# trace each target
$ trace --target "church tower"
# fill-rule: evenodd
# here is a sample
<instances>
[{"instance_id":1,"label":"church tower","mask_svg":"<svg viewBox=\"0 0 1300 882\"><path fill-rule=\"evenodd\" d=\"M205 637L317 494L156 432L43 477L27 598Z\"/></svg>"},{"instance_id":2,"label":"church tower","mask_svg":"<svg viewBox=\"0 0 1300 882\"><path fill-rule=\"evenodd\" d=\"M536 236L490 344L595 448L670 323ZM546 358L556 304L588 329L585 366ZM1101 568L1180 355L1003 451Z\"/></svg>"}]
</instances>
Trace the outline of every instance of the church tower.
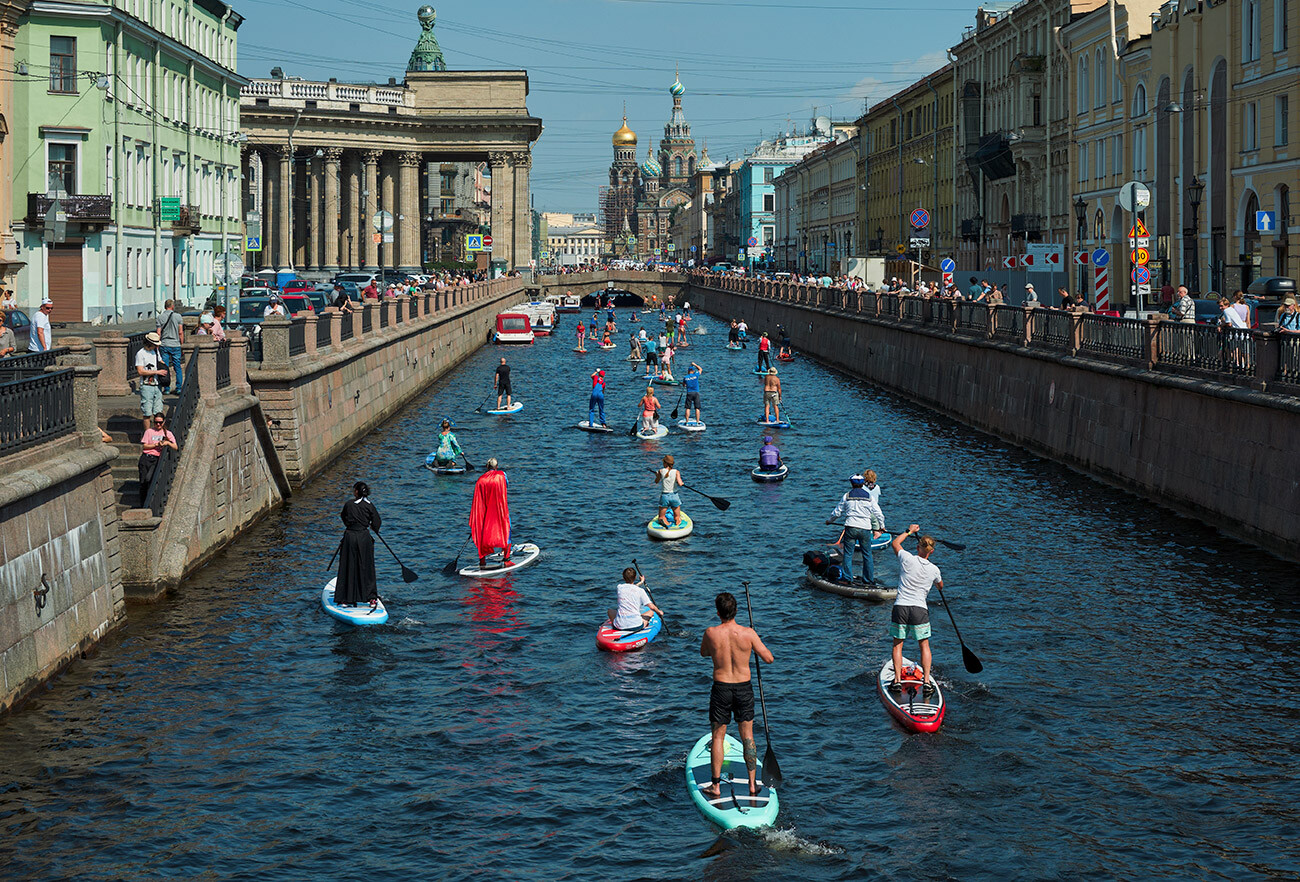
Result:
<instances>
[{"instance_id":1,"label":"church tower","mask_svg":"<svg viewBox=\"0 0 1300 882\"><path fill-rule=\"evenodd\" d=\"M622 125L612 136L614 159L609 171L609 186L606 192L604 207L605 237L608 249L622 253L615 245L621 239L626 240L625 228L636 229L634 212L640 187L640 178L636 155L637 145L637 134L628 127L625 113Z\"/></svg>"},{"instance_id":2,"label":"church tower","mask_svg":"<svg viewBox=\"0 0 1300 882\"><path fill-rule=\"evenodd\" d=\"M662 189L666 190L686 186L694 173L696 165L695 143L691 133L691 128L685 117L682 105L682 97L686 91L678 74L669 90L673 100L673 110L669 121L664 128L664 136L659 149L659 163L663 172Z\"/></svg>"}]
</instances>

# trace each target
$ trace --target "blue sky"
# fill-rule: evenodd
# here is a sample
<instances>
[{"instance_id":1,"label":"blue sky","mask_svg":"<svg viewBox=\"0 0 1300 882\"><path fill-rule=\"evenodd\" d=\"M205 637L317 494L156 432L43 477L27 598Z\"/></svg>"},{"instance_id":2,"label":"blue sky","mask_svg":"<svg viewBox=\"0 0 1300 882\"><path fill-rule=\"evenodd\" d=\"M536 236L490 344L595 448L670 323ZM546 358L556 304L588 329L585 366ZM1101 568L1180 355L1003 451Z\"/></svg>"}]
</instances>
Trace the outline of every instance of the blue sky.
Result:
<instances>
[{"instance_id":1,"label":"blue sky","mask_svg":"<svg viewBox=\"0 0 1300 882\"><path fill-rule=\"evenodd\" d=\"M805 127L813 112L851 119L861 114L865 99L882 99L946 62L944 52L974 19L977 0L939 0L911 3L902 0L597 0L456 0L434 4L438 15L436 33L450 69L527 69L530 77L529 111L542 119L546 130L534 147L532 188L539 210L596 210L596 188L605 181L612 156L610 136L621 123L623 100L643 158L649 137L657 142L670 113L674 65L680 65L685 111L699 147L707 141L712 160L739 157L760 140L793 125ZM240 30L240 73L265 77L274 65L303 78L378 81L401 76L419 31L414 0L235 0L236 9L248 18Z\"/></svg>"}]
</instances>

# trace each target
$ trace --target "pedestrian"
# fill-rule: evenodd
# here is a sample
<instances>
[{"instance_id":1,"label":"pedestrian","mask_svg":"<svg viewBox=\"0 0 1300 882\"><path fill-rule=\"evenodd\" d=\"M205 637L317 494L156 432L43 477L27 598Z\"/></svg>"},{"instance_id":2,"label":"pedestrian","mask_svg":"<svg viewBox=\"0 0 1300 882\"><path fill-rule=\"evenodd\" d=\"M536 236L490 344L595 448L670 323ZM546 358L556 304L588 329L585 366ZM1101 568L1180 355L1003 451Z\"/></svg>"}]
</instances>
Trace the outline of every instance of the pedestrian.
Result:
<instances>
[{"instance_id":1,"label":"pedestrian","mask_svg":"<svg viewBox=\"0 0 1300 882\"><path fill-rule=\"evenodd\" d=\"M136 374L139 378L138 389L144 430L148 430L152 424L154 416L162 413L163 407L161 387L166 385L168 372L159 352L160 337L156 332L146 333L144 344L138 352L135 361Z\"/></svg>"},{"instance_id":2,"label":"pedestrian","mask_svg":"<svg viewBox=\"0 0 1300 882\"><path fill-rule=\"evenodd\" d=\"M445 467L454 465L458 457L464 457L464 452L460 447L452 429L452 425L449 419L443 419L440 426L440 432L438 438L438 444L434 454L434 466Z\"/></svg>"},{"instance_id":3,"label":"pedestrian","mask_svg":"<svg viewBox=\"0 0 1300 882\"><path fill-rule=\"evenodd\" d=\"M184 341L183 321L175 309L175 300L167 299L164 304L164 310L156 320L156 332L160 340L160 349L162 361L167 368L172 386L171 390L164 389L162 394L179 394L183 384L182 345Z\"/></svg>"},{"instance_id":4,"label":"pedestrian","mask_svg":"<svg viewBox=\"0 0 1300 882\"><path fill-rule=\"evenodd\" d=\"M1196 309L1195 302L1190 296L1188 289L1185 285L1180 285L1176 290L1176 296L1170 312L1171 316L1182 324L1196 324Z\"/></svg>"},{"instance_id":5,"label":"pedestrian","mask_svg":"<svg viewBox=\"0 0 1300 882\"><path fill-rule=\"evenodd\" d=\"M684 485L681 474L674 466L674 457L670 454L664 456L662 461L663 467L655 472L654 482L660 484L660 492L657 518L659 523L666 527L675 527L681 523L681 504L678 489ZM672 510L673 518L671 522L667 520L666 515L668 508Z\"/></svg>"},{"instance_id":6,"label":"pedestrian","mask_svg":"<svg viewBox=\"0 0 1300 882\"><path fill-rule=\"evenodd\" d=\"M891 617L890 633L893 639L892 654L895 676L891 689L901 691L903 641L909 637L916 639L920 647L925 697L933 696L934 690L930 675L932 658L929 641L931 634L927 601L928 591L936 584L942 591L943 585L940 570L930 559L935 547L935 540L928 535L919 537L916 555L902 548L903 541L920 531L920 527L912 523L907 531L896 536L892 543L892 549L898 557L900 568L899 586Z\"/></svg>"},{"instance_id":7,"label":"pedestrian","mask_svg":"<svg viewBox=\"0 0 1300 882\"><path fill-rule=\"evenodd\" d=\"M685 393L685 415L687 424L697 424L703 422L700 407L700 380L702 369L696 362L690 362L690 368L682 380ZM694 418L691 417L694 411Z\"/></svg>"},{"instance_id":8,"label":"pedestrian","mask_svg":"<svg viewBox=\"0 0 1300 882\"><path fill-rule=\"evenodd\" d=\"M28 352L35 353L48 351L53 348L52 331L50 319L54 304L49 298L45 298L33 318L28 341Z\"/></svg>"},{"instance_id":9,"label":"pedestrian","mask_svg":"<svg viewBox=\"0 0 1300 882\"><path fill-rule=\"evenodd\" d=\"M282 298L278 295L273 294L269 299L264 309L263 317L279 316L286 317L286 310Z\"/></svg>"},{"instance_id":10,"label":"pedestrian","mask_svg":"<svg viewBox=\"0 0 1300 882\"><path fill-rule=\"evenodd\" d=\"M493 384L496 392L497 410L501 410L503 396L507 408L512 405L512 388L510 374L511 370L506 361L506 357L500 357L500 363L495 370Z\"/></svg>"},{"instance_id":11,"label":"pedestrian","mask_svg":"<svg viewBox=\"0 0 1300 882\"><path fill-rule=\"evenodd\" d=\"M750 670L750 655L755 652L764 663L771 664L775 659L755 631L736 622L737 601L728 591L716 595L715 605L721 623L704 630L699 655L712 659L713 673L709 704L709 718L711 730L712 783L701 791L710 799L720 798L721 769L725 755L725 738L728 725L733 716L738 724L744 759L748 770L750 795L757 795L758 787L756 779L757 753L753 730L754 704Z\"/></svg>"},{"instance_id":12,"label":"pedestrian","mask_svg":"<svg viewBox=\"0 0 1300 882\"><path fill-rule=\"evenodd\" d=\"M179 450L173 434L165 428L165 419L161 413L157 413L152 418L142 434L141 445L141 455L138 462L139 494L139 508L145 507L150 487L160 461L163 449Z\"/></svg>"},{"instance_id":13,"label":"pedestrian","mask_svg":"<svg viewBox=\"0 0 1300 882\"><path fill-rule=\"evenodd\" d=\"M1246 303L1244 292L1239 289L1233 293L1231 300L1232 308L1239 316L1241 320L1240 327L1249 328L1252 324L1249 304Z\"/></svg>"},{"instance_id":14,"label":"pedestrian","mask_svg":"<svg viewBox=\"0 0 1300 882\"><path fill-rule=\"evenodd\" d=\"M346 528L338 549L339 563L335 581L334 604L347 608L367 601L373 610L379 602L374 555L374 539L369 530L379 533L382 523L380 515L368 496L371 491L366 482L356 482L353 488L355 497L344 504L340 517Z\"/></svg>"},{"instance_id":15,"label":"pedestrian","mask_svg":"<svg viewBox=\"0 0 1300 882\"><path fill-rule=\"evenodd\" d=\"M980 300L985 290L985 285L980 283L976 276L969 276L969 286L966 292L971 300Z\"/></svg>"},{"instance_id":16,"label":"pedestrian","mask_svg":"<svg viewBox=\"0 0 1300 882\"><path fill-rule=\"evenodd\" d=\"M0 311L0 358L10 358L16 351L16 339L12 330L5 325L6 315L5 311Z\"/></svg>"},{"instance_id":17,"label":"pedestrian","mask_svg":"<svg viewBox=\"0 0 1300 882\"><path fill-rule=\"evenodd\" d=\"M1073 309L1075 305L1074 298L1071 296L1066 287L1062 286L1057 289L1058 296L1060 299L1060 309L1069 311Z\"/></svg>"},{"instance_id":18,"label":"pedestrian","mask_svg":"<svg viewBox=\"0 0 1300 882\"><path fill-rule=\"evenodd\" d=\"M505 473L498 468L498 460L494 457L487 460L484 474L476 481L470 518L471 536L478 550L480 570L485 567L487 556L497 550L502 551L502 566L510 562L512 548L510 541L511 526L508 505L508 479Z\"/></svg>"},{"instance_id":19,"label":"pedestrian","mask_svg":"<svg viewBox=\"0 0 1300 882\"><path fill-rule=\"evenodd\" d=\"M770 347L770 341L765 331L761 334L758 346L758 367L762 370L769 370L771 366L769 355Z\"/></svg>"},{"instance_id":20,"label":"pedestrian","mask_svg":"<svg viewBox=\"0 0 1300 882\"><path fill-rule=\"evenodd\" d=\"M349 295L342 285L336 285L335 290L335 296L332 305L339 310L341 314L346 315L356 310Z\"/></svg>"},{"instance_id":21,"label":"pedestrian","mask_svg":"<svg viewBox=\"0 0 1300 882\"><path fill-rule=\"evenodd\" d=\"M592 387L589 399L589 425L594 426L598 425L604 427L606 423L605 412L605 394L606 382L604 369L596 370L591 376ZM599 417L599 423L596 422L597 413Z\"/></svg>"},{"instance_id":22,"label":"pedestrian","mask_svg":"<svg viewBox=\"0 0 1300 882\"><path fill-rule=\"evenodd\" d=\"M645 394L639 404L641 411L640 420L641 426L640 431L645 434L652 434L658 430L658 415L660 404L654 393L653 386L647 386Z\"/></svg>"},{"instance_id":23,"label":"pedestrian","mask_svg":"<svg viewBox=\"0 0 1300 882\"><path fill-rule=\"evenodd\" d=\"M781 423L780 413L781 395L781 384L776 367L771 367L764 379L763 395L764 407L764 422L771 423Z\"/></svg>"},{"instance_id":24,"label":"pedestrian","mask_svg":"<svg viewBox=\"0 0 1300 882\"><path fill-rule=\"evenodd\" d=\"M1037 308L1040 306L1038 296L1033 285L1028 283L1025 286L1025 305Z\"/></svg>"},{"instance_id":25,"label":"pedestrian","mask_svg":"<svg viewBox=\"0 0 1300 882\"><path fill-rule=\"evenodd\" d=\"M853 556L856 546L861 545L865 571L865 584L875 586L871 539L880 535L884 525L883 514L865 486L865 476L855 474L849 478L851 489L844 494L826 523L831 524L843 516L845 523L841 538L843 553L841 568L845 581L854 582L853 567Z\"/></svg>"},{"instance_id":26,"label":"pedestrian","mask_svg":"<svg viewBox=\"0 0 1300 882\"><path fill-rule=\"evenodd\" d=\"M0 287L0 309L7 310L17 309L17 305L14 293L12 289Z\"/></svg>"},{"instance_id":27,"label":"pedestrian","mask_svg":"<svg viewBox=\"0 0 1300 882\"><path fill-rule=\"evenodd\" d=\"M1286 297L1278 311L1276 320L1279 331L1287 333L1300 334L1300 310L1294 297Z\"/></svg>"},{"instance_id":28,"label":"pedestrian","mask_svg":"<svg viewBox=\"0 0 1300 882\"><path fill-rule=\"evenodd\" d=\"M211 336L215 320L214 315L210 312L203 312L200 317L198 330L196 331L196 335L201 336Z\"/></svg>"},{"instance_id":29,"label":"pedestrian","mask_svg":"<svg viewBox=\"0 0 1300 882\"><path fill-rule=\"evenodd\" d=\"M227 310L225 306L218 304L212 309L212 324L211 333L214 339L219 343L226 342L227 336L224 327L224 322Z\"/></svg>"},{"instance_id":30,"label":"pedestrian","mask_svg":"<svg viewBox=\"0 0 1300 882\"><path fill-rule=\"evenodd\" d=\"M636 583L637 571L631 567L623 569L622 582L616 586L616 606L606 611L613 629L624 631L636 631L648 625L655 613L663 617L663 611L655 605L644 588L645 578L643 574Z\"/></svg>"}]
</instances>

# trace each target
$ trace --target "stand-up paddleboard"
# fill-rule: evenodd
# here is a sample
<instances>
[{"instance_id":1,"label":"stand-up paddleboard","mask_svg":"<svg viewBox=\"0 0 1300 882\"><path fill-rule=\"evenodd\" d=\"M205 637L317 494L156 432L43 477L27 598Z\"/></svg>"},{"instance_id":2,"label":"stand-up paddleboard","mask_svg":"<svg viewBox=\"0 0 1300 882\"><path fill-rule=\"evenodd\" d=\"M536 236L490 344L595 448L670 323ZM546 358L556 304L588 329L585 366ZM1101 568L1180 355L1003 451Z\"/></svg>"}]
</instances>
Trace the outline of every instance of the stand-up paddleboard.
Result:
<instances>
[{"instance_id":1,"label":"stand-up paddleboard","mask_svg":"<svg viewBox=\"0 0 1300 882\"><path fill-rule=\"evenodd\" d=\"M644 361L644 357L636 355L634 352L627 357L627 361L632 362L639 362Z\"/></svg>"},{"instance_id":2,"label":"stand-up paddleboard","mask_svg":"<svg viewBox=\"0 0 1300 882\"><path fill-rule=\"evenodd\" d=\"M482 568L477 564L461 568L458 573L462 576L480 578L492 578L504 575L527 566L536 561L540 555L540 549L535 543L512 543L512 554L508 563L503 563L502 552L495 552L487 557Z\"/></svg>"},{"instance_id":3,"label":"stand-up paddleboard","mask_svg":"<svg viewBox=\"0 0 1300 882\"><path fill-rule=\"evenodd\" d=\"M777 360L783 362L790 362L794 360L794 354L786 355L782 355L778 354Z\"/></svg>"},{"instance_id":4,"label":"stand-up paddleboard","mask_svg":"<svg viewBox=\"0 0 1300 882\"><path fill-rule=\"evenodd\" d=\"M886 709L907 731L915 733L932 733L938 731L943 721L945 706L943 695L932 673L929 679L935 690L931 696L924 697L921 668L904 657L903 664L902 691L892 691L888 688L894 680L894 668L892 659L886 661L880 672L877 684L879 697Z\"/></svg>"},{"instance_id":5,"label":"stand-up paddleboard","mask_svg":"<svg viewBox=\"0 0 1300 882\"><path fill-rule=\"evenodd\" d=\"M880 550L888 547L892 544L893 536L887 531L878 536L870 540L870 545L873 550Z\"/></svg>"},{"instance_id":6,"label":"stand-up paddleboard","mask_svg":"<svg viewBox=\"0 0 1300 882\"><path fill-rule=\"evenodd\" d=\"M614 629L611 621L607 619L597 632L596 642L599 649L614 652L626 652L640 649L657 638L662 628L662 621L658 613L653 613L650 621L644 627L630 630L622 630ZM643 613L649 611L649 607L643 607Z\"/></svg>"},{"instance_id":7,"label":"stand-up paddleboard","mask_svg":"<svg viewBox=\"0 0 1300 882\"><path fill-rule=\"evenodd\" d=\"M693 521L685 512L680 510L680 520L676 525L670 526L659 520L658 515L647 524L647 532L650 538L667 541L685 538L693 532Z\"/></svg>"},{"instance_id":8,"label":"stand-up paddleboard","mask_svg":"<svg viewBox=\"0 0 1300 882\"><path fill-rule=\"evenodd\" d=\"M789 469L787 465L782 464L775 470L766 470L760 467L757 467L751 470L751 475L754 481L764 483L778 482L783 481L788 473Z\"/></svg>"},{"instance_id":9,"label":"stand-up paddleboard","mask_svg":"<svg viewBox=\"0 0 1300 882\"><path fill-rule=\"evenodd\" d=\"M614 430L607 425L597 423L597 424L590 423L587 419L577 423L578 428L585 431L596 433L612 433Z\"/></svg>"},{"instance_id":10,"label":"stand-up paddleboard","mask_svg":"<svg viewBox=\"0 0 1300 882\"><path fill-rule=\"evenodd\" d=\"M725 348L732 351L737 351L743 348L740 343L734 343L728 342Z\"/></svg>"},{"instance_id":11,"label":"stand-up paddleboard","mask_svg":"<svg viewBox=\"0 0 1300 882\"><path fill-rule=\"evenodd\" d=\"M729 734L725 736L720 788L720 797L712 798L701 791L710 785L712 777L711 756L711 734L706 734L698 740L687 756L685 768L686 786L695 806L706 819L724 830L742 827L754 828L774 825L779 809L779 803L776 791L763 782L763 767L761 759L757 762L756 782L759 786L757 795L750 795L748 776L741 743Z\"/></svg>"},{"instance_id":12,"label":"stand-up paddleboard","mask_svg":"<svg viewBox=\"0 0 1300 882\"><path fill-rule=\"evenodd\" d=\"M334 601L336 579L331 579L323 588L321 600L324 610L331 616L341 621L357 626L368 626L384 624L388 621L388 613L381 599L373 610L367 601L351 607L338 606Z\"/></svg>"},{"instance_id":13,"label":"stand-up paddleboard","mask_svg":"<svg viewBox=\"0 0 1300 882\"><path fill-rule=\"evenodd\" d=\"M853 598L881 602L894 600L897 596L897 586L889 586L879 585L875 587L865 584L834 581L818 575L809 570L805 576L810 585L825 592Z\"/></svg>"},{"instance_id":14,"label":"stand-up paddleboard","mask_svg":"<svg viewBox=\"0 0 1300 882\"><path fill-rule=\"evenodd\" d=\"M669 434L669 428L665 425L659 424L652 433L646 433L639 429L635 434L639 440L649 441L661 439Z\"/></svg>"},{"instance_id":15,"label":"stand-up paddleboard","mask_svg":"<svg viewBox=\"0 0 1300 882\"><path fill-rule=\"evenodd\" d=\"M702 432L706 430L707 426L703 421L682 419L677 422L677 426L684 431L691 432Z\"/></svg>"},{"instance_id":16,"label":"stand-up paddleboard","mask_svg":"<svg viewBox=\"0 0 1300 882\"><path fill-rule=\"evenodd\" d=\"M519 412L523 407L523 402L516 400L508 407L497 409L490 409L484 412L493 415L508 415Z\"/></svg>"},{"instance_id":17,"label":"stand-up paddleboard","mask_svg":"<svg viewBox=\"0 0 1300 882\"><path fill-rule=\"evenodd\" d=\"M762 419L755 420L758 425L774 428L791 428L791 424L787 421L774 421Z\"/></svg>"},{"instance_id":18,"label":"stand-up paddleboard","mask_svg":"<svg viewBox=\"0 0 1300 882\"><path fill-rule=\"evenodd\" d=\"M767 376L770 372L770 368L768 369L760 368L756 366L756 367L752 369L752 373L757 376Z\"/></svg>"},{"instance_id":19,"label":"stand-up paddleboard","mask_svg":"<svg viewBox=\"0 0 1300 882\"><path fill-rule=\"evenodd\" d=\"M572 347L572 351L580 353L586 353L587 349L583 347Z\"/></svg>"},{"instance_id":20,"label":"stand-up paddleboard","mask_svg":"<svg viewBox=\"0 0 1300 882\"><path fill-rule=\"evenodd\" d=\"M438 475L458 475L466 473L466 468L462 465L456 462L449 465L439 465L436 461L436 454L432 452L426 456L426 468Z\"/></svg>"},{"instance_id":21,"label":"stand-up paddleboard","mask_svg":"<svg viewBox=\"0 0 1300 882\"><path fill-rule=\"evenodd\" d=\"M665 379L656 375L652 381L654 384L670 386L678 386L682 385L682 381L675 379Z\"/></svg>"},{"instance_id":22,"label":"stand-up paddleboard","mask_svg":"<svg viewBox=\"0 0 1300 882\"><path fill-rule=\"evenodd\" d=\"M603 344L599 344L599 348L603 350L611 350L617 348L617 344L613 342L607 345Z\"/></svg>"}]
</instances>

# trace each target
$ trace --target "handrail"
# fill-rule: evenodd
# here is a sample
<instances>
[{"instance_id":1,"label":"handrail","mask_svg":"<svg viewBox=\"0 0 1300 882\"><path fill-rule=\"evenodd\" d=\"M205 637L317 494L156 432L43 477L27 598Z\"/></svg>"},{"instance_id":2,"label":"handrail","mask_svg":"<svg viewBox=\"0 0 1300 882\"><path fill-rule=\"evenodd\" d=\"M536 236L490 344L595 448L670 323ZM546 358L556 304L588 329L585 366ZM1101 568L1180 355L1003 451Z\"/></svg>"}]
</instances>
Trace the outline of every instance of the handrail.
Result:
<instances>
[{"instance_id":1,"label":"handrail","mask_svg":"<svg viewBox=\"0 0 1300 882\"><path fill-rule=\"evenodd\" d=\"M64 435L75 429L75 414L73 402L74 370L66 369L50 372L35 368L9 369L6 364L0 374L0 455L13 453Z\"/></svg>"}]
</instances>

